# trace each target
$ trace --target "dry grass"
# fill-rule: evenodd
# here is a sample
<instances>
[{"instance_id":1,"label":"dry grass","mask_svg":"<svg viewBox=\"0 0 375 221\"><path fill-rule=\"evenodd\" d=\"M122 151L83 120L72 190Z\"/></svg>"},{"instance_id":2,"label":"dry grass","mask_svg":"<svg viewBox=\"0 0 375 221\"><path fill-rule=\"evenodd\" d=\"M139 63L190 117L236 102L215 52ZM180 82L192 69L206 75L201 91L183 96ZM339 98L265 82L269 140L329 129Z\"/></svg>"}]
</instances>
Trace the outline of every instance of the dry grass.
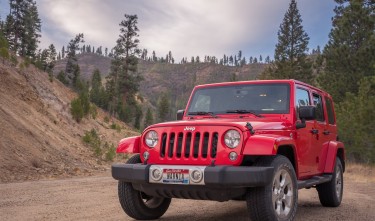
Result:
<instances>
[{"instance_id":1,"label":"dry grass","mask_svg":"<svg viewBox=\"0 0 375 221\"><path fill-rule=\"evenodd\" d=\"M346 170L344 174L345 175L347 179L352 179L353 181L360 182L364 182L369 183L367 182L375 183L375 166L361 164L353 163L348 163L346 166Z\"/></svg>"}]
</instances>

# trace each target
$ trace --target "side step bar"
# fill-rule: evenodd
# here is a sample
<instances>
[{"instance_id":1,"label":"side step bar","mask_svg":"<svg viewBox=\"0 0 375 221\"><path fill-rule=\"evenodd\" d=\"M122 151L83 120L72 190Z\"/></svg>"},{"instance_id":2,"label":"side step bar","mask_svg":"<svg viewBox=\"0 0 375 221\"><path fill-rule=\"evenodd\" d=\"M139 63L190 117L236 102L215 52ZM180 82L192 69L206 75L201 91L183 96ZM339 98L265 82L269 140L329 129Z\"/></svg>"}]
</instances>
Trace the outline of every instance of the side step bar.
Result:
<instances>
[{"instance_id":1,"label":"side step bar","mask_svg":"<svg viewBox=\"0 0 375 221\"><path fill-rule=\"evenodd\" d=\"M298 189L307 188L312 187L312 186L320 184L331 181L332 177L332 175L330 174L324 174L326 175L319 176L315 176L307 180L300 180L297 182L298 186Z\"/></svg>"}]
</instances>

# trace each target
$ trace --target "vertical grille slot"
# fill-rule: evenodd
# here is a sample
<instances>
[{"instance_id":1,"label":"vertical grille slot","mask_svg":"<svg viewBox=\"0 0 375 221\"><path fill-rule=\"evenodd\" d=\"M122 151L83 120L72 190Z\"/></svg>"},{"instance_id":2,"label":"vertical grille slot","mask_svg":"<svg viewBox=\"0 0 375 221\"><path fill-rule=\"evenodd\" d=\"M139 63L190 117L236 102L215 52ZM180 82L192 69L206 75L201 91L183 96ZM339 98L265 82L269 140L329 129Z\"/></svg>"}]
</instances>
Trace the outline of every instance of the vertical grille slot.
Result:
<instances>
[{"instance_id":1,"label":"vertical grille slot","mask_svg":"<svg viewBox=\"0 0 375 221\"><path fill-rule=\"evenodd\" d=\"M217 150L218 141L218 137L219 137L217 132L215 132L214 134L213 132L211 147L211 154L210 152L211 158L216 158Z\"/></svg>"},{"instance_id":2,"label":"vertical grille slot","mask_svg":"<svg viewBox=\"0 0 375 221\"><path fill-rule=\"evenodd\" d=\"M185 145L185 158L189 158L190 154L191 141L192 137L192 133L190 132L188 132L186 136Z\"/></svg>"},{"instance_id":3,"label":"vertical grille slot","mask_svg":"<svg viewBox=\"0 0 375 221\"><path fill-rule=\"evenodd\" d=\"M198 131L196 134L195 132L194 143L193 156L194 158L198 158L199 151L200 141L201 134Z\"/></svg>"},{"instance_id":4,"label":"vertical grille slot","mask_svg":"<svg viewBox=\"0 0 375 221\"><path fill-rule=\"evenodd\" d=\"M183 134L181 131L178 135L177 141L177 145L176 156L179 158L181 158L182 152L183 136Z\"/></svg>"},{"instance_id":5,"label":"vertical grille slot","mask_svg":"<svg viewBox=\"0 0 375 221\"><path fill-rule=\"evenodd\" d=\"M162 134L161 145L160 156L163 157L165 157L166 148L167 140L167 134L165 133Z\"/></svg>"},{"instance_id":6,"label":"vertical grille slot","mask_svg":"<svg viewBox=\"0 0 375 221\"><path fill-rule=\"evenodd\" d=\"M202 158L207 158L208 149L209 141L209 133L207 132L205 132L203 138L203 144L201 154Z\"/></svg>"},{"instance_id":7,"label":"vertical grille slot","mask_svg":"<svg viewBox=\"0 0 375 221\"><path fill-rule=\"evenodd\" d=\"M175 141L175 133L171 133L169 138L169 142L167 143L169 143L168 148L168 157L173 157L173 152Z\"/></svg>"}]
</instances>

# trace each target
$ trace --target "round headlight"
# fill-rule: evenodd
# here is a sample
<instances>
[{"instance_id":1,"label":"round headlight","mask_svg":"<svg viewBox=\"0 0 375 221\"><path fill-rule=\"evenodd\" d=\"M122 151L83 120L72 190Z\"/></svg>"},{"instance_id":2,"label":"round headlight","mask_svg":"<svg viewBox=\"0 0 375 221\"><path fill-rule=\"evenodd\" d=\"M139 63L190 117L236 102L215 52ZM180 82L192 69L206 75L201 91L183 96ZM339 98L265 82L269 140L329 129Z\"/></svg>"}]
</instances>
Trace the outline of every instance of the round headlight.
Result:
<instances>
[{"instance_id":1,"label":"round headlight","mask_svg":"<svg viewBox=\"0 0 375 221\"><path fill-rule=\"evenodd\" d=\"M145 136L145 141L147 146L151 148L155 147L157 145L158 141L158 135L156 131L151 130L151 131L148 132Z\"/></svg>"},{"instance_id":2,"label":"round headlight","mask_svg":"<svg viewBox=\"0 0 375 221\"><path fill-rule=\"evenodd\" d=\"M224 137L225 144L230 148L235 148L239 145L240 141L240 133L238 131L234 130L230 130L228 131L227 131Z\"/></svg>"}]
</instances>

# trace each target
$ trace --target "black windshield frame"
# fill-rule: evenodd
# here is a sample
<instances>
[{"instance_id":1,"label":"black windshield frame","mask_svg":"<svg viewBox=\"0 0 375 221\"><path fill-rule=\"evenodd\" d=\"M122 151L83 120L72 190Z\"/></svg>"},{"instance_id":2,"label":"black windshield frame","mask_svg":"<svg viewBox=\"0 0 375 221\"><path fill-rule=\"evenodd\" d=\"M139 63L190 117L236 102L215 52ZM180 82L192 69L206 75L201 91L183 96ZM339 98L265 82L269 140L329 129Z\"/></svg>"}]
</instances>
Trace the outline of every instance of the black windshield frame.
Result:
<instances>
[{"instance_id":1,"label":"black windshield frame","mask_svg":"<svg viewBox=\"0 0 375 221\"><path fill-rule=\"evenodd\" d=\"M291 87L289 83L266 83L262 84L258 83L256 84L240 84L217 86L213 86L197 88L192 95L191 100L187 109L187 113L192 112L211 112L215 114L234 114L232 113L227 113L228 110L250 110L258 114L290 114L290 109ZM272 104L277 104L281 107L275 107L269 108L266 106Z\"/></svg>"}]
</instances>

